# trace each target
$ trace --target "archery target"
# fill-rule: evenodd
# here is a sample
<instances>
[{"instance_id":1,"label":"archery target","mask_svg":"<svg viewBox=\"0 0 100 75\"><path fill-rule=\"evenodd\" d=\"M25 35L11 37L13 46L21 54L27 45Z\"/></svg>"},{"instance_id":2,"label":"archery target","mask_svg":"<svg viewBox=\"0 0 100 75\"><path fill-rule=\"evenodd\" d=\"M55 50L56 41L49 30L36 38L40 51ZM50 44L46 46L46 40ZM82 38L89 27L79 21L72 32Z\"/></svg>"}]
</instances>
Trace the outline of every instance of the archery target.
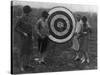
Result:
<instances>
[{"instance_id":1,"label":"archery target","mask_svg":"<svg viewBox=\"0 0 100 75\"><path fill-rule=\"evenodd\" d=\"M68 31L70 26L69 24L69 20L64 15L56 15L56 16L54 16L54 18L51 20L50 26L51 29L56 35L61 36L65 35ZM64 23L64 22L66 22ZM67 23L65 24L65 23ZM55 23L55 24L54 24ZM67 24L67 25L66 25Z\"/></svg>"},{"instance_id":2,"label":"archery target","mask_svg":"<svg viewBox=\"0 0 100 75\"><path fill-rule=\"evenodd\" d=\"M49 27L50 31L49 29L50 32L49 39L55 42L59 43L63 43L71 39L73 35L75 28L75 21L74 17L71 12L67 9L63 7L56 7L52 9L49 11L48 23Z\"/></svg>"}]
</instances>

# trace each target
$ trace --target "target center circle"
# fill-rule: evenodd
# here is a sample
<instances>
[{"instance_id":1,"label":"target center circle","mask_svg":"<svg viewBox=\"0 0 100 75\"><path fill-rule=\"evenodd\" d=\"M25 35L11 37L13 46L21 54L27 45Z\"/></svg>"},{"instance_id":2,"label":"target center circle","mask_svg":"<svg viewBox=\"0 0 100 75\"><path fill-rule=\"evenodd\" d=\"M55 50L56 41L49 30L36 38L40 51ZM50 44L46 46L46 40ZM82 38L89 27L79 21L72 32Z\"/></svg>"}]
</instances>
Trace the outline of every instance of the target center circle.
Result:
<instances>
[{"instance_id":1,"label":"target center circle","mask_svg":"<svg viewBox=\"0 0 100 75\"><path fill-rule=\"evenodd\" d=\"M64 26L65 25L61 22L58 22L57 25L58 28L63 28Z\"/></svg>"}]
</instances>

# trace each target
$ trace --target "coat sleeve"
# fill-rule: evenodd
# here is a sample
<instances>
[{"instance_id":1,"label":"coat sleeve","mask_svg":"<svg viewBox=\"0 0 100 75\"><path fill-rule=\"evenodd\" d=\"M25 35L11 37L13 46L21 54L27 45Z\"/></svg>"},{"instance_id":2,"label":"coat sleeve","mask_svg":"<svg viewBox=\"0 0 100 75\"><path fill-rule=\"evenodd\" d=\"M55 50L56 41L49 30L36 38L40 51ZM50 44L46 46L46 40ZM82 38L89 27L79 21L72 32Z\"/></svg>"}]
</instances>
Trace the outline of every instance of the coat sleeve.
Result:
<instances>
[{"instance_id":1,"label":"coat sleeve","mask_svg":"<svg viewBox=\"0 0 100 75\"><path fill-rule=\"evenodd\" d=\"M21 26L22 24L22 23L21 19L19 19L16 24L15 29L15 31L21 34L25 33L24 32Z\"/></svg>"},{"instance_id":2,"label":"coat sleeve","mask_svg":"<svg viewBox=\"0 0 100 75\"><path fill-rule=\"evenodd\" d=\"M88 21L87 20L87 24L88 32L90 33L94 32L92 30L92 28Z\"/></svg>"},{"instance_id":3,"label":"coat sleeve","mask_svg":"<svg viewBox=\"0 0 100 75\"><path fill-rule=\"evenodd\" d=\"M78 35L81 31L82 29L82 23L83 25L82 21L80 21L76 23L76 27L75 31Z\"/></svg>"},{"instance_id":4,"label":"coat sleeve","mask_svg":"<svg viewBox=\"0 0 100 75\"><path fill-rule=\"evenodd\" d=\"M87 20L87 27L90 28L91 28L91 26Z\"/></svg>"},{"instance_id":5,"label":"coat sleeve","mask_svg":"<svg viewBox=\"0 0 100 75\"><path fill-rule=\"evenodd\" d=\"M40 34L40 30L39 29L41 21L40 18L36 23L35 27L34 27L37 34Z\"/></svg>"}]
</instances>

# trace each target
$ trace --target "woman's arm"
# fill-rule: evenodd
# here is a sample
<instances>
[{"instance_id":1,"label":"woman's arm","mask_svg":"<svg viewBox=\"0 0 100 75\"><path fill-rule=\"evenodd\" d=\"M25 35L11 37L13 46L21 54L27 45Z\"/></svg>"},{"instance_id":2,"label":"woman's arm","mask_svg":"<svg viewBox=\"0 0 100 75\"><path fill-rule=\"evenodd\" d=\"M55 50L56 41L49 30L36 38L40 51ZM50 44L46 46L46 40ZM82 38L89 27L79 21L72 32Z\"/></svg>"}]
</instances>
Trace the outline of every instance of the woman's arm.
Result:
<instances>
[{"instance_id":1,"label":"woman's arm","mask_svg":"<svg viewBox=\"0 0 100 75\"><path fill-rule=\"evenodd\" d=\"M40 36L41 36L40 30L40 26L41 20L39 19L36 24L34 28L35 28L36 33Z\"/></svg>"},{"instance_id":2,"label":"woman's arm","mask_svg":"<svg viewBox=\"0 0 100 75\"><path fill-rule=\"evenodd\" d=\"M89 34L90 33L92 33L92 28L88 21L87 22L87 26Z\"/></svg>"},{"instance_id":3,"label":"woman's arm","mask_svg":"<svg viewBox=\"0 0 100 75\"><path fill-rule=\"evenodd\" d=\"M17 20L19 21L16 23L15 31L22 35L27 36L28 36L27 33L24 32L21 26L22 24L21 20Z\"/></svg>"}]
</instances>

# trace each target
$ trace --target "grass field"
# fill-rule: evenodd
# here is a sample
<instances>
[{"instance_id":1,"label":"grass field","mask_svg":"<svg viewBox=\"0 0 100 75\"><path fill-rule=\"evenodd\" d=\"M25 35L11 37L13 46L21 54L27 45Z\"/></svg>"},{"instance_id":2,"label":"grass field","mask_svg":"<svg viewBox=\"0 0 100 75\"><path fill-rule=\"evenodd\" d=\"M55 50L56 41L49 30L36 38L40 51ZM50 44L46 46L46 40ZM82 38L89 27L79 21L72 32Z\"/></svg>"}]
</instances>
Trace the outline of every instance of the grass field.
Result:
<instances>
[{"instance_id":1,"label":"grass field","mask_svg":"<svg viewBox=\"0 0 100 75\"><path fill-rule=\"evenodd\" d=\"M27 68L27 71L23 72L24 73L30 73L47 72L64 71L82 70L98 69L97 68L97 15L96 13L80 12L75 12L74 15L80 14L81 15L86 15L88 18L89 22L92 27L93 32L89 38L88 47L89 51L90 63L88 64L80 64L79 62L75 62L73 61L73 57L75 54L76 53L72 50L70 48L72 44L71 40L66 43L62 44L58 44L54 43L51 41L49 41L48 52L48 54L46 58L47 64L45 65L42 64L40 65L33 62L32 61L33 67L34 68ZM19 34L14 31L14 27L16 26L16 23L18 19L18 15L19 17L22 13L22 7L20 6L14 6L13 14L14 12L13 18L13 22L12 26L13 28L12 32L14 33L13 36L13 46L12 50L13 54L12 53L13 57L13 73L21 73L19 69L18 64L21 62L18 62L19 58L20 51L21 41ZM46 9L37 9L33 8L33 12L32 17L34 17L34 24L36 23L37 19L38 18L40 17L40 13L44 10ZM37 44L35 40L32 41L34 41L33 46L33 57L35 57L36 56L38 52L37 51ZM47 8L46 10L48 10Z\"/></svg>"}]
</instances>

